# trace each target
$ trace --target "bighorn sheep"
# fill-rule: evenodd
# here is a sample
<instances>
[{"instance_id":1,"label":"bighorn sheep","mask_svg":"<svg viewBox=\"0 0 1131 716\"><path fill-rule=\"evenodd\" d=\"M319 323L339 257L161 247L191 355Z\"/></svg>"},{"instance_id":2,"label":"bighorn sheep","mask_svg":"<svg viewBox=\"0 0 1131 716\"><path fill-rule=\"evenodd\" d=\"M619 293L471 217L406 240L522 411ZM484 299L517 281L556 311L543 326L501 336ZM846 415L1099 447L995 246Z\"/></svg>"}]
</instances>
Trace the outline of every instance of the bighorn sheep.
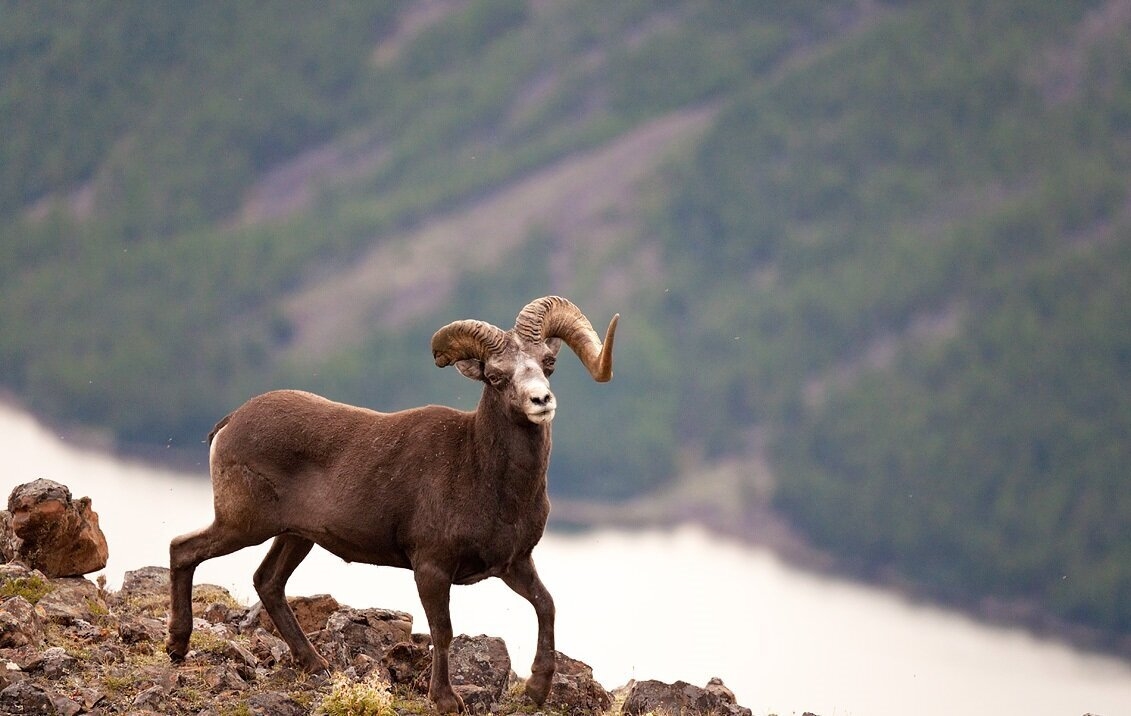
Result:
<instances>
[{"instance_id":1,"label":"bighorn sheep","mask_svg":"<svg viewBox=\"0 0 1131 716\"><path fill-rule=\"evenodd\" d=\"M505 331L481 320L459 320L439 329L431 340L436 366L454 365L465 377L485 383L477 409L471 412L431 405L390 414L337 403L303 391L274 391L255 397L219 422L209 436L215 518L210 526L171 540L171 609L166 651L175 662L185 659L192 629L191 596L193 573L200 562L275 538L254 576L254 588L299 665L310 672L329 668L302 631L283 594L287 579L316 543L345 560L412 569L432 636L433 658L429 695L442 713L463 709L449 681L448 654L452 631L449 609L450 586L498 577L534 607L538 625L537 648L526 692L539 705L546 699L555 667L553 599L537 575L531 552L542 536L549 512L546 475L551 446L551 424L557 405L548 381L563 340L598 382L611 380L614 334L620 314L613 316L603 342L580 310L566 299L550 295L533 301L520 311L513 329Z\"/></svg>"}]
</instances>

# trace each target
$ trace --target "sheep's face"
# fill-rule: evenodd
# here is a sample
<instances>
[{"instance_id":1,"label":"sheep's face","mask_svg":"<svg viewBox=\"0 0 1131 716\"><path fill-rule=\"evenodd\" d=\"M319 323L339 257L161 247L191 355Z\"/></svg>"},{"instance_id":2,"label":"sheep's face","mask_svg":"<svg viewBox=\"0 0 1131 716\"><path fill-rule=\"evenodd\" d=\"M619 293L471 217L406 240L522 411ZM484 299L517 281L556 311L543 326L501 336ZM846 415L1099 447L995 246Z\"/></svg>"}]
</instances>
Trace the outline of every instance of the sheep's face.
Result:
<instances>
[{"instance_id":1,"label":"sheep's face","mask_svg":"<svg viewBox=\"0 0 1131 716\"><path fill-rule=\"evenodd\" d=\"M549 377L553 372L557 354L561 345L560 339L551 338L546 341L533 344L522 344L513 337L510 344L484 361L469 359L455 362L457 369L466 377L483 382L500 396L513 420L547 425L554 419L557 405L556 399L550 389Z\"/></svg>"}]
</instances>

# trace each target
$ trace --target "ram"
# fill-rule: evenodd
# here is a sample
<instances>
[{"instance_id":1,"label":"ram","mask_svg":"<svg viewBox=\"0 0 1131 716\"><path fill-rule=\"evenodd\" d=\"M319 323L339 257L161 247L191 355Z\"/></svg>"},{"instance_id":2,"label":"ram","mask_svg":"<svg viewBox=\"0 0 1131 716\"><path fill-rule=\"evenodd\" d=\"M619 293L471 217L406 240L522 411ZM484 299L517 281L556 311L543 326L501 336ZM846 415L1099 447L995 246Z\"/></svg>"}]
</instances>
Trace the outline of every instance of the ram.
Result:
<instances>
[{"instance_id":1,"label":"ram","mask_svg":"<svg viewBox=\"0 0 1131 716\"><path fill-rule=\"evenodd\" d=\"M551 424L558 404L548 382L562 341L569 346L599 383L611 380L614 337L619 315L613 316L603 341L579 308L566 299L550 295L531 302L519 313L514 328L506 331L480 320L459 320L438 330L431 340L436 366L454 365L462 375L485 384L474 412L433 405L386 414L297 391L276 391L257 396L220 421L210 434L210 464L215 514L211 526L174 538L170 544L171 604L166 651L175 662L184 660L192 631L191 595L194 570L203 561L275 538L253 579L259 598L301 667L311 672L329 668L301 629L283 594L287 579L316 543L344 560L412 569L431 633L433 657L429 696L442 713L463 709L448 676L448 652L452 634L449 605L450 586L498 577L533 606L538 624L537 649L525 691L539 706L548 694L554 670L554 604L531 559L548 519L547 470L551 447Z\"/></svg>"}]
</instances>

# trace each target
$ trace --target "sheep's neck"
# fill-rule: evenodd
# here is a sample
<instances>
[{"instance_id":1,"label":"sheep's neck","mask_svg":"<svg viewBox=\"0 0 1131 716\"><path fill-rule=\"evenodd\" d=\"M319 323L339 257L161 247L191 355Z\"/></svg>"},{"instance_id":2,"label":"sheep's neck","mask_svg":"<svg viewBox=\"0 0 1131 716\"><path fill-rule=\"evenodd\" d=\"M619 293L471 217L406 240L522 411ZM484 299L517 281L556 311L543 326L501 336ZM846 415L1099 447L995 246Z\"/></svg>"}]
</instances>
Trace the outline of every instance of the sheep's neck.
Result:
<instances>
[{"instance_id":1,"label":"sheep's neck","mask_svg":"<svg viewBox=\"0 0 1131 716\"><path fill-rule=\"evenodd\" d=\"M507 414L503 402L491 388L485 388L474 421L479 468L491 490L503 508L523 510L533 501L544 499L547 485L546 473L549 461L551 442L550 426L530 423L515 423Z\"/></svg>"}]
</instances>

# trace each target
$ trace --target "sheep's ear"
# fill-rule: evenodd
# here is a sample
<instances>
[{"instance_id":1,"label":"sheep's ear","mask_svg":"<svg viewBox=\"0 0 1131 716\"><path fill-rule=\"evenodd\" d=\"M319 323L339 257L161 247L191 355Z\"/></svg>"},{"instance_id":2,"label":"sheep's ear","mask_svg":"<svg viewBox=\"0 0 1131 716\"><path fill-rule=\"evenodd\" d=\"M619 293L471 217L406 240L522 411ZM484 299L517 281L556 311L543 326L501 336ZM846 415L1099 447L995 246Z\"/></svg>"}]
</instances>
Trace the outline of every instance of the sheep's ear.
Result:
<instances>
[{"instance_id":1,"label":"sheep's ear","mask_svg":"<svg viewBox=\"0 0 1131 716\"><path fill-rule=\"evenodd\" d=\"M556 356L561 348L562 342L562 338L554 336L546 339L545 344L552 354Z\"/></svg>"},{"instance_id":2,"label":"sheep's ear","mask_svg":"<svg viewBox=\"0 0 1131 716\"><path fill-rule=\"evenodd\" d=\"M483 379L483 362L474 358L469 358L455 361L454 365L461 374L470 379L479 381Z\"/></svg>"}]
</instances>

